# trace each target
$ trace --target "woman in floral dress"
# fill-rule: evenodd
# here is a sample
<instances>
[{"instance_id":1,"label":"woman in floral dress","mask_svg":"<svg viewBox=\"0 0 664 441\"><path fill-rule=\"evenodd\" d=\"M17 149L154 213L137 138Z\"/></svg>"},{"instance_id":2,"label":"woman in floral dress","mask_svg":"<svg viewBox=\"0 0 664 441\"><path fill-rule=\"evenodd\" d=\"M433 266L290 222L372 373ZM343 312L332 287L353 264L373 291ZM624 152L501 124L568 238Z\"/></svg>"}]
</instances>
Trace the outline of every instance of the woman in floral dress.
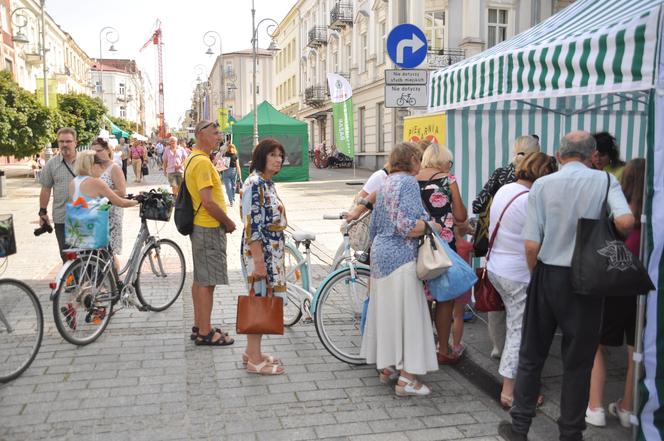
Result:
<instances>
[{"instance_id":1,"label":"woman in floral dress","mask_svg":"<svg viewBox=\"0 0 664 441\"><path fill-rule=\"evenodd\" d=\"M420 152L412 142L396 145L390 154L389 161L391 173L377 193L377 198L370 225L371 253L371 271L370 298L360 354L371 364L375 363L380 372L380 380L385 383L395 372L399 372L395 392L399 396L409 395L422 396L430 394L430 389L418 381L417 376L438 369L432 328L422 282L416 276L416 265L418 237L424 234L426 228L425 223L429 218L422 204L417 183L414 177L420 167ZM439 231L441 225L431 224Z\"/></svg>"},{"instance_id":2,"label":"woman in floral dress","mask_svg":"<svg viewBox=\"0 0 664 441\"><path fill-rule=\"evenodd\" d=\"M416 178L418 182L421 196L424 206L433 219L442 226L441 237L446 240L452 249L456 250L455 243L454 224L466 222L467 212L462 200L456 178L449 172L453 164L451 152L443 146L432 144L425 150L422 161L422 167ZM438 362L442 364L453 364L459 360L459 354L451 350L448 342L451 329L454 299L436 303L435 322L438 338Z\"/></svg>"},{"instance_id":3,"label":"woman in floral dress","mask_svg":"<svg viewBox=\"0 0 664 441\"><path fill-rule=\"evenodd\" d=\"M244 183L240 194L241 204L241 217L244 225L241 249L242 263L248 277L248 284L255 283L256 295L262 294L258 281L265 281L266 289L271 289L275 295L286 298L286 282L284 252L285 245L284 234L287 224L285 208L278 196L272 178L281 168L285 155L284 147L276 140L268 138L261 141L254 150L252 157L252 171ZM247 348L242 357L249 373L265 375L276 375L283 374L284 370L277 358L260 352L262 335L247 335Z\"/></svg>"}]
</instances>

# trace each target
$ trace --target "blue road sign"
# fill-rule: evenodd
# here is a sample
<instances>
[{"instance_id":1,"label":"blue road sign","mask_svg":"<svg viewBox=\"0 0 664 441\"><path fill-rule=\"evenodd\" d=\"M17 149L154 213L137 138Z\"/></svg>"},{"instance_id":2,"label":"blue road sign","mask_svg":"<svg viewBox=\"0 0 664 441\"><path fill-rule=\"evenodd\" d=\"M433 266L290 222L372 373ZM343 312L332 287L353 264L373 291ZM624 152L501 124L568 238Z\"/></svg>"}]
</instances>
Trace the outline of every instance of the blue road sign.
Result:
<instances>
[{"instance_id":1,"label":"blue road sign","mask_svg":"<svg viewBox=\"0 0 664 441\"><path fill-rule=\"evenodd\" d=\"M423 31L416 26L411 24L400 24L392 29L389 34L387 40L387 52L392 61L398 66L402 68L415 68L423 62L427 53L427 40Z\"/></svg>"}]
</instances>

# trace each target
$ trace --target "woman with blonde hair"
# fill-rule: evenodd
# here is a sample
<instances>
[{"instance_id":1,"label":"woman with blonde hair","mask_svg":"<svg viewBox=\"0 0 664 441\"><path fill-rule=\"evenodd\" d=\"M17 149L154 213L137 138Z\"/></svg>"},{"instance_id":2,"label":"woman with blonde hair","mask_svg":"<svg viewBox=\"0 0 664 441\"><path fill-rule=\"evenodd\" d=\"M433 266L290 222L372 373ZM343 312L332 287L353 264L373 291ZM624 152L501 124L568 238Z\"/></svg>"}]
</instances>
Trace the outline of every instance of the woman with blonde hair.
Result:
<instances>
[{"instance_id":1,"label":"woman with blonde hair","mask_svg":"<svg viewBox=\"0 0 664 441\"><path fill-rule=\"evenodd\" d=\"M453 155L446 147L431 143L425 150L422 161L422 167L416 177L424 207L434 221L442 226L441 236L455 251L454 223L460 224L465 222L467 218L467 210L461 198L460 191L455 176L449 172L453 165ZM453 364L457 362L463 347L449 348L449 338L452 324L453 300L436 302L435 321L438 337L438 363L443 364ZM438 300L434 296L433 300Z\"/></svg>"},{"instance_id":2,"label":"woman with blonde hair","mask_svg":"<svg viewBox=\"0 0 664 441\"><path fill-rule=\"evenodd\" d=\"M390 174L382 187L378 190L376 202L370 225L371 255L371 271L370 298L360 354L370 363L375 363L380 372L380 378L384 383L398 371L395 393L400 396L412 395L421 396L430 394L430 389L417 380L417 376L438 369L432 328L422 282L417 278L416 265L418 238L424 234L429 217L424 209L415 175L419 172L421 153L413 143L402 143L394 147L389 156ZM440 232L440 225L432 223L434 228Z\"/></svg>"},{"instance_id":3,"label":"woman with blonde hair","mask_svg":"<svg viewBox=\"0 0 664 441\"><path fill-rule=\"evenodd\" d=\"M104 171L104 161L93 150L86 150L78 153L76 157L75 170L76 176L69 185L69 192L72 202L82 198L87 201L97 198L106 197L112 205L123 208L136 206L139 203L135 200L126 199L121 197L106 184L100 177Z\"/></svg>"},{"instance_id":4,"label":"woman with blonde hair","mask_svg":"<svg viewBox=\"0 0 664 441\"><path fill-rule=\"evenodd\" d=\"M506 338L498 372L503 376L503 385L500 398L501 404L506 408L512 407L514 385L518 364L518 356L521 339L521 332L530 275L526 262L525 245L521 233L525 224L528 205L528 191L536 180L557 170L556 159L541 152L528 154L520 161L515 170L517 181L503 186L496 192L491 205L489 235L496 229L500 218L500 225L488 257L487 269L489 279L500 295L505 305L506 321Z\"/></svg>"}]
</instances>

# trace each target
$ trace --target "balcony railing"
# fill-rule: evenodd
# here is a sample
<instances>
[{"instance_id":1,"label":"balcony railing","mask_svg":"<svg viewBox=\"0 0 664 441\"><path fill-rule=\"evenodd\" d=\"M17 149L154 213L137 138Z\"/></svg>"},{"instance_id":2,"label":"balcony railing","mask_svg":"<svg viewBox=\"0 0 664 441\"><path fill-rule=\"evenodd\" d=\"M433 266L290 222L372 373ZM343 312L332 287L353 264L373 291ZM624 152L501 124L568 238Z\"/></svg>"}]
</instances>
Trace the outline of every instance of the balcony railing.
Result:
<instances>
[{"instance_id":1,"label":"balcony railing","mask_svg":"<svg viewBox=\"0 0 664 441\"><path fill-rule=\"evenodd\" d=\"M353 19L353 8L352 3L348 2L344 2L338 1L335 5L330 12L330 22L329 27L333 29L339 29L343 28L348 25L352 25Z\"/></svg>"},{"instance_id":2,"label":"balcony railing","mask_svg":"<svg viewBox=\"0 0 664 441\"><path fill-rule=\"evenodd\" d=\"M324 104L328 97L328 92L327 87L321 86L311 86L305 89L305 103L313 107L319 107Z\"/></svg>"},{"instance_id":3,"label":"balcony railing","mask_svg":"<svg viewBox=\"0 0 664 441\"><path fill-rule=\"evenodd\" d=\"M312 47L318 47L327 43L327 28L323 26L315 26L309 30L308 35L308 42L307 46Z\"/></svg>"},{"instance_id":4,"label":"balcony railing","mask_svg":"<svg viewBox=\"0 0 664 441\"><path fill-rule=\"evenodd\" d=\"M465 50L461 49L442 49L438 50L430 50L426 58L427 67L430 69L438 69L446 67L465 59Z\"/></svg>"}]
</instances>

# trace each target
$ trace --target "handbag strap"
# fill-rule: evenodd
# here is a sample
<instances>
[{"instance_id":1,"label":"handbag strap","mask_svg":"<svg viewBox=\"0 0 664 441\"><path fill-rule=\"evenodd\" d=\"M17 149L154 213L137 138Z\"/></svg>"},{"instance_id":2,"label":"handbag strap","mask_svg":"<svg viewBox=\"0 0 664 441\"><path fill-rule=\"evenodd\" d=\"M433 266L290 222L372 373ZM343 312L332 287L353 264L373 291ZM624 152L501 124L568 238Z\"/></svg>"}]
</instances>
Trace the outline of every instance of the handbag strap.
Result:
<instances>
[{"instance_id":1,"label":"handbag strap","mask_svg":"<svg viewBox=\"0 0 664 441\"><path fill-rule=\"evenodd\" d=\"M606 216L608 217L608 198L610 187L610 177L609 172L604 172L606 173L607 181L607 185L605 197L602 207L602 213Z\"/></svg>"},{"instance_id":2,"label":"handbag strap","mask_svg":"<svg viewBox=\"0 0 664 441\"><path fill-rule=\"evenodd\" d=\"M524 194L530 193L528 189L518 193L510 200L501 213L497 222L496 226L493 231L491 237L489 241L488 248L486 256L486 261L488 262L495 239L501 223L501 221L506 211L513 202L519 197Z\"/></svg>"},{"instance_id":3,"label":"handbag strap","mask_svg":"<svg viewBox=\"0 0 664 441\"><path fill-rule=\"evenodd\" d=\"M250 288L249 292L249 296L252 297L256 296L255 290L254 287L254 283L256 282L253 277L249 276L248 281ZM272 297L274 295L272 286L267 286L266 292L266 296L268 297Z\"/></svg>"}]
</instances>

